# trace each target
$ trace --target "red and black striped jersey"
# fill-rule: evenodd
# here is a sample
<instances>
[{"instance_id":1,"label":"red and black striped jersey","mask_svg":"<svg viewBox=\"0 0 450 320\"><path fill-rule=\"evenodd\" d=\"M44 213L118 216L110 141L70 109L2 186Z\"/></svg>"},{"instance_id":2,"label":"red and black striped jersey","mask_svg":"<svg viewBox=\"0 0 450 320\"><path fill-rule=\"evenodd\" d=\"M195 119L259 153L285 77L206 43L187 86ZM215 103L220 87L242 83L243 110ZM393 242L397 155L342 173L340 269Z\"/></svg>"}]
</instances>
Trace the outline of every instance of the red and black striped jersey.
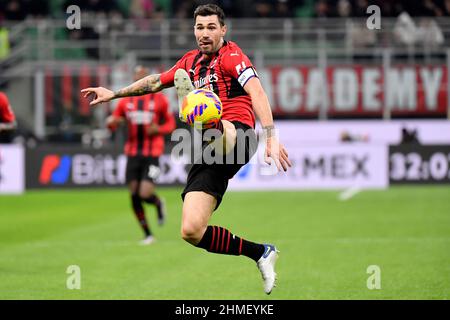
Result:
<instances>
[{"instance_id":1,"label":"red and black striped jersey","mask_svg":"<svg viewBox=\"0 0 450 320\"><path fill-rule=\"evenodd\" d=\"M7 97L4 93L0 92L0 123L11 123L15 121L15 116L9 104L9 102Z\"/></svg>"},{"instance_id":2,"label":"red and black striped jersey","mask_svg":"<svg viewBox=\"0 0 450 320\"><path fill-rule=\"evenodd\" d=\"M122 117L126 120L128 127L128 135L124 150L125 154L129 156L134 156L139 155L157 157L163 153L164 149L164 134L168 134L175 129L175 120L173 114L169 112L169 105L167 97L161 93L155 93L142 96L128 97L121 99L113 113L113 117ZM151 136L147 134L147 130L152 123L158 125L158 134Z\"/></svg>"},{"instance_id":3,"label":"red and black striped jersey","mask_svg":"<svg viewBox=\"0 0 450 320\"><path fill-rule=\"evenodd\" d=\"M255 116L253 111L251 99L244 89L245 85L250 78L258 77L250 60L234 42L229 41L225 41L222 47L211 57L202 54L200 50L193 50L187 53L169 70L161 74L160 79L162 85L173 86L174 80L174 75L177 69L181 68L186 70L189 74L193 85L197 88L205 88L214 91L222 101L223 109L222 119L230 121L239 121L253 127L255 126Z\"/></svg>"}]
</instances>

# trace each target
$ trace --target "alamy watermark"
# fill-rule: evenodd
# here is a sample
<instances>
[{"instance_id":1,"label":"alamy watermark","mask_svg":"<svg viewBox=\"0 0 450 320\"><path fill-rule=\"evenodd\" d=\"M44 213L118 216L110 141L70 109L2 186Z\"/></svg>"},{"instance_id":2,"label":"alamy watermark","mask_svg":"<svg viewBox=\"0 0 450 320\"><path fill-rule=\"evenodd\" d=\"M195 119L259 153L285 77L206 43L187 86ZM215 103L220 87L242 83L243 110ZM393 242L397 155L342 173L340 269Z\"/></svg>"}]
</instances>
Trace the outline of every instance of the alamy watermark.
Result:
<instances>
[{"instance_id":1,"label":"alamy watermark","mask_svg":"<svg viewBox=\"0 0 450 320\"><path fill-rule=\"evenodd\" d=\"M67 7L66 12L69 15L66 20L66 27L70 30L80 30L81 28L81 10L79 6L75 5L71 5Z\"/></svg>"},{"instance_id":2,"label":"alamy watermark","mask_svg":"<svg viewBox=\"0 0 450 320\"><path fill-rule=\"evenodd\" d=\"M369 265L366 270L367 274L371 274L370 275L367 280L366 284L368 289L370 290L374 290L375 289L380 290L381 288L381 270L379 266L377 265Z\"/></svg>"},{"instance_id":3,"label":"alamy watermark","mask_svg":"<svg viewBox=\"0 0 450 320\"><path fill-rule=\"evenodd\" d=\"M258 136L253 129L245 129L238 128L233 132L227 132L223 133L216 129L201 130L194 127L190 130L182 128L175 129L171 135L171 141L176 142L171 152L171 159L185 159L186 164L201 164L214 165L212 164L242 165L249 163L255 164L259 166L261 175L273 175L278 172L277 168L273 161L280 158L280 146L278 142L278 134L277 130L273 130L275 135L269 139L264 131ZM272 157L268 157L262 152L257 152L258 147L266 149L269 142Z\"/></svg>"},{"instance_id":4,"label":"alamy watermark","mask_svg":"<svg viewBox=\"0 0 450 320\"><path fill-rule=\"evenodd\" d=\"M66 274L69 274L66 281L66 288L70 290L80 290L81 288L81 268L77 265L69 265L66 270Z\"/></svg>"},{"instance_id":5,"label":"alamy watermark","mask_svg":"<svg viewBox=\"0 0 450 320\"><path fill-rule=\"evenodd\" d=\"M375 5L370 5L366 10L367 15L368 14L372 14L368 18L366 22L366 25L369 30L373 30L377 29L377 30L381 29L381 11L379 6Z\"/></svg>"}]
</instances>

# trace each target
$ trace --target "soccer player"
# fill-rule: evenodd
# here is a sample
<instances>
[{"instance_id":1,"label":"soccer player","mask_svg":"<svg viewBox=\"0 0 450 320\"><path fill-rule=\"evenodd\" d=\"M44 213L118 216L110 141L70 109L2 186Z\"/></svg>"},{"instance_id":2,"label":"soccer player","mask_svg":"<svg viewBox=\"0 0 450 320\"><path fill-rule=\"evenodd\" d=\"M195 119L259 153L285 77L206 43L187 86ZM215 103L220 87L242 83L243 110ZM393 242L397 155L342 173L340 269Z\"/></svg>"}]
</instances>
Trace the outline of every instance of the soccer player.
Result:
<instances>
[{"instance_id":1,"label":"soccer player","mask_svg":"<svg viewBox=\"0 0 450 320\"><path fill-rule=\"evenodd\" d=\"M6 95L2 92L0 92L0 143L5 143L11 141L11 134L16 127L16 123L15 116L13 112L8 99Z\"/></svg>"},{"instance_id":2,"label":"soccer player","mask_svg":"<svg viewBox=\"0 0 450 320\"><path fill-rule=\"evenodd\" d=\"M277 166L278 170L286 171L291 164L285 149L277 140L270 105L256 72L250 60L234 42L224 40L227 29L223 10L214 4L199 5L194 12L194 32L198 48L187 53L169 70L161 74L150 75L116 92L101 87L84 89L85 97L93 96L92 105L121 97L148 94L173 86L177 88L179 102L195 87L212 89L221 99L223 106L223 115L216 128L221 132L226 145L236 143L238 132L250 133L256 139L254 130L256 113L265 132L265 148L266 162ZM270 294L276 283L275 265L279 252L274 245L255 243L234 235L224 227L208 225L210 218L221 202L228 185L228 181L234 176L243 164L209 164L201 163L193 165L188 175L186 186L182 194L183 202L181 233L182 238L193 245L214 253L232 255L244 255L254 260L262 275L265 293ZM251 155L251 150L246 143L245 154L245 161L248 162Z\"/></svg>"},{"instance_id":3,"label":"soccer player","mask_svg":"<svg viewBox=\"0 0 450 320\"><path fill-rule=\"evenodd\" d=\"M166 216L164 200L159 198L155 192L155 180L160 173L159 162L159 157L164 151L164 135L171 133L175 128L175 118L169 111L168 100L166 96L161 93L153 93L139 97L127 97L120 100L112 115L107 118L107 127L111 130L115 130L120 123L126 121L128 126L128 135L124 151L127 156L126 181L130 191L132 207L145 235L141 243L145 245L153 243L155 239L146 218L143 202L151 204L156 207L158 215L158 224L163 225ZM141 66L136 66L134 76L134 81L138 81L148 75L148 69Z\"/></svg>"}]
</instances>

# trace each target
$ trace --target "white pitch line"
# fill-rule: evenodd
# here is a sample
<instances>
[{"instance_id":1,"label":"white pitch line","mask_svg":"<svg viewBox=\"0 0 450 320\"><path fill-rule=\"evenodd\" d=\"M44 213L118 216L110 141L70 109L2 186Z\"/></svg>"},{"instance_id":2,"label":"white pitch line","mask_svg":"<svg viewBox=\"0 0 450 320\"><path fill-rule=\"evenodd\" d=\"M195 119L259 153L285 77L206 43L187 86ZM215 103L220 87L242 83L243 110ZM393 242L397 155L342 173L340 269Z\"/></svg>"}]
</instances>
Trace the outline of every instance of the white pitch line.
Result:
<instances>
[{"instance_id":1,"label":"white pitch line","mask_svg":"<svg viewBox=\"0 0 450 320\"><path fill-rule=\"evenodd\" d=\"M363 190L360 187L354 186L345 190L339 194L338 198L342 201L346 201L350 199Z\"/></svg>"}]
</instances>

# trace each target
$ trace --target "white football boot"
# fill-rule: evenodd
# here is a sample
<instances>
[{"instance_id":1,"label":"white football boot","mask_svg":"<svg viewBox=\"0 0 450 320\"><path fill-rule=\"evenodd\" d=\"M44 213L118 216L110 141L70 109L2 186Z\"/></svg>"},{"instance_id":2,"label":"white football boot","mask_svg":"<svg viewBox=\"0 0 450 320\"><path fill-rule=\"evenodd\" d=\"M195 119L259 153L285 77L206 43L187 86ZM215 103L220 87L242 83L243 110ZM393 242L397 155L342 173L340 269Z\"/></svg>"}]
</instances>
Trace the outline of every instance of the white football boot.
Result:
<instances>
[{"instance_id":1,"label":"white football boot","mask_svg":"<svg viewBox=\"0 0 450 320\"><path fill-rule=\"evenodd\" d=\"M277 278L277 274L275 272L275 265L278 258L278 251L275 246L268 244L264 244L265 250L263 254L256 264L261 273L264 283L264 290L266 294L271 294L272 290L276 285L275 282Z\"/></svg>"},{"instance_id":2,"label":"white football boot","mask_svg":"<svg viewBox=\"0 0 450 320\"><path fill-rule=\"evenodd\" d=\"M186 122L183 118L182 115L182 104L184 97L186 97L189 93L195 89L191 82L189 75L185 70L180 68L176 70L174 77L174 85L177 91L179 108L179 117L181 121Z\"/></svg>"},{"instance_id":3,"label":"white football boot","mask_svg":"<svg viewBox=\"0 0 450 320\"><path fill-rule=\"evenodd\" d=\"M144 239L140 241L140 245L150 245L152 244L157 240L151 235L149 236Z\"/></svg>"}]
</instances>

